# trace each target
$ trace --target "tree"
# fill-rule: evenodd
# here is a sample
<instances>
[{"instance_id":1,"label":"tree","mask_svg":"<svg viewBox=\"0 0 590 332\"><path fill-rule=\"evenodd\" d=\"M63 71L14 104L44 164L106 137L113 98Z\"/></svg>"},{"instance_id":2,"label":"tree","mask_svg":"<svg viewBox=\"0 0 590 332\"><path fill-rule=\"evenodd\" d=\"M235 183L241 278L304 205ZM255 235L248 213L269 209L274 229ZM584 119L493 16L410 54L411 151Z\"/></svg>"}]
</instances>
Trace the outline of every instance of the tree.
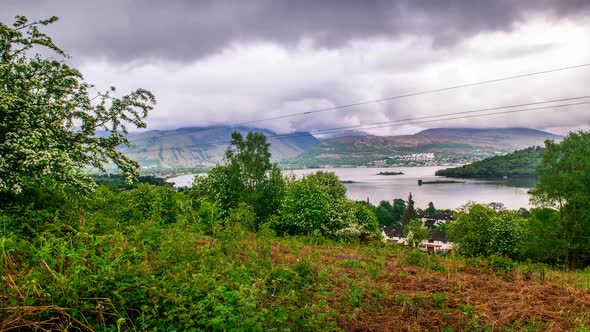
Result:
<instances>
[{"instance_id":1,"label":"tree","mask_svg":"<svg viewBox=\"0 0 590 332\"><path fill-rule=\"evenodd\" d=\"M393 206L387 201L384 200L380 202L380 204L375 209L375 214L380 225L389 226L391 226L395 224L394 218L393 215Z\"/></svg>"},{"instance_id":2,"label":"tree","mask_svg":"<svg viewBox=\"0 0 590 332\"><path fill-rule=\"evenodd\" d=\"M364 201L350 201L354 219L350 221L346 227L339 230L336 233L337 238L344 240L358 240L362 242L368 242L369 240L373 240L381 238L377 217L371 205Z\"/></svg>"},{"instance_id":3,"label":"tree","mask_svg":"<svg viewBox=\"0 0 590 332\"><path fill-rule=\"evenodd\" d=\"M488 204L489 207L496 211L501 211L506 209L504 205L504 203L500 202L492 202Z\"/></svg>"},{"instance_id":4,"label":"tree","mask_svg":"<svg viewBox=\"0 0 590 332\"><path fill-rule=\"evenodd\" d=\"M434 205L433 202L429 202L427 209L426 208L425 212L430 215L438 213L437 212L437 210Z\"/></svg>"},{"instance_id":5,"label":"tree","mask_svg":"<svg viewBox=\"0 0 590 332\"><path fill-rule=\"evenodd\" d=\"M539 176L539 181L533 193L533 201L536 205L544 207L555 208L559 211L559 219L561 231L560 238L566 244L566 248L563 259L570 267L574 267L579 260L585 264L590 264L590 157L590 132L579 131L571 133L559 143L551 141L546 141L544 150L538 170Z\"/></svg>"},{"instance_id":6,"label":"tree","mask_svg":"<svg viewBox=\"0 0 590 332\"><path fill-rule=\"evenodd\" d=\"M516 212L507 210L497 211L490 207L479 204L467 204L458 211L456 220L448 225L448 232L449 240L455 243L459 252L464 255L469 256L488 256L496 254L509 256L512 258L518 258L522 251L524 244L524 239L525 229L523 220Z\"/></svg>"},{"instance_id":7,"label":"tree","mask_svg":"<svg viewBox=\"0 0 590 332\"><path fill-rule=\"evenodd\" d=\"M232 141L225 154L225 163L214 167L210 170L207 177L199 177L195 179L192 191L197 201L206 200L216 204L221 210L223 216L227 216L230 210L235 209L241 202L253 208L257 219L256 228L260 221L265 220L278 210L285 190L285 183L279 167L270 161L271 154L264 134L251 132L247 134L246 139L237 131L232 133Z\"/></svg>"},{"instance_id":8,"label":"tree","mask_svg":"<svg viewBox=\"0 0 590 332\"><path fill-rule=\"evenodd\" d=\"M405 211L405 202L402 198L397 198L393 200L393 205L392 214L394 222L395 223L399 223Z\"/></svg>"},{"instance_id":9,"label":"tree","mask_svg":"<svg viewBox=\"0 0 590 332\"><path fill-rule=\"evenodd\" d=\"M27 187L34 187L47 180L60 184L67 184L84 189L91 189L95 186L90 176L83 171L89 165L106 172L106 164L113 163L119 167L129 181L137 177L139 165L116 149L120 145L130 145L125 135L130 124L143 129L146 125L144 120L155 103L155 98L149 91L140 89L120 98L110 96L115 92L115 88L90 98L89 91L95 87L85 82L81 73L64 62L68 55L55 45L50 37L41 32L39 28L58 21L56 17L33 22L22 16L17 16L11 27L0 22L0 192L17 194ZM39 47L54 52L62 61L45 57L38 53L31 55ZM98 131L105 132L98 136Z\"/></svg>"},{"instance_id":10,"label":"tree","mask_svg":"<svg viewBox=\"0 0 590 332\"><path fill-rule=\"evenodd\" d=\"M416 218L410 220L410 221L407 225L404 230L404 234L408 240L408 244L413 246L417 248L423 241L429 239L431 232L424 224L420 219Z\"/></svg>"},{"instance_id":11,"label":"tree","mask_svg":"<svg viewBox=\"0 0 590 332\"><path fill-rule=\"evenodd\" d=\"M389 226L394 226L399 225L400 220L401 220L405 210L405 200L397 198L393 200L393 205L387 201L383 200L375 209L375 213L380 225Z\"/></svg>"},{"instance_id":12,"label":"tree","mask_svg":"<svg viewBox=\"0 0 590 332\"><path fill-rule=\"evenodd\" d=\"M345 196L346 190L335 173L319 171L295 180L288 184L285 196L279 211L280 218L275 225L275 229L279 232L294 235L298 234L310 236L316 233L329 237L334 237L337 231L346 227L354 218L349 201Z\"/></svg>"},{"instance_id":13,"label":"tree","mask_svg":"<svg viewBox=\"0 0 590 332\"><path fill-rule=\"evenodd\" d=\"M414 203L411 192L408 197L403 215L401 219L401 224L403 225L407 225L410 221L411 220L418 217L418 215L415 209L414 204Z\"/></svg>"},{"instance_id":14,"label":"tree","mask_svg":"<svg viewBox=\"0 0 590 332\"><path fill-rule=\"evenodd\" d=\"M271 170L272 166L270 160L271 154L269 149L270 145L266 140L266 136L261 133L249 132L245 140L239 131L233 131L231 138L231 146L226 150L225 157L228 165L235 168L240 176L241 181L246 188L251 189L257 188L259 184L265 181L267 173Z\"/></svg>"},{"instance_id":15,"label":"tree","mask_svg":"<svg viewBox=\"0 0 590 332\"><path fill-rule=\"evenodd\" d=\"M567 256L568 244L561 236L563 231L559 211L549 208L535 208L531 210L526 223L526 239L525 258L537 261L542 261L548 263L557 263L562 259Z\"/></svg>"},{"instance_id":16,"label":"tree","mask_svg":"<svg viewBox=\"0 0 590 332\"><path fill-rule=\"evenodd\" d=\"M519 208L517 211L517 212L522 218L526 219L530 217L531 213L527 208Z\"/></svg>"},{"instance_id":17,"label":"tree","mask_svg":"<svg viewBox=\"0 0 590 332\"><path fill-rule=\"evenodd\" d=\"M207 204L215 204L220 211L220 216L227 216L231 208L236 208L240 200L240 195L242 191L242 185L239 179L239 173L226 165L216 165L209 170L207 176L199 176L195 177L192 187L189 191L193 198L194 208L200 208L200 205L207 201Z\"/></svg>"}]
</instances>

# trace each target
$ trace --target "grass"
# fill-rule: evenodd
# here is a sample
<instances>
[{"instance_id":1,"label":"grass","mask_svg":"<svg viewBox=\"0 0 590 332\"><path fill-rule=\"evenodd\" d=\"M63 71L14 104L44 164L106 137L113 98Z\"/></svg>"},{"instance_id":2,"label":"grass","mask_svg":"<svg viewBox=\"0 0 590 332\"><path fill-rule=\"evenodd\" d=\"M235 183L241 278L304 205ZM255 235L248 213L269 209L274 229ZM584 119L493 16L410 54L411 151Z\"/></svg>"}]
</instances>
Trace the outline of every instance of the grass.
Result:
<instances>
[{"instance_id":1,"label":"grass","mask_svg":"<svg viewBox=\"0 0 590 332\"><path fill-rule=\"evenodd\" d=\"M561 330L590 327L590 295L587 288L577 286L588 277L579 273L563 273L550 271L543 282L528 279L516 269L509 280L486 267L474 267L461 258L438 258L416 251L407 251L393 245L354 246L337 244L317 245L303 244L300 239L258 238L255 234L246 232L236 239L203 237L193 233L167 229L158 244L136 242L145 229L127 238L119 234L102 238L83 233L78 236L92 241L94 249L84 249L74 242L75 249L61 255L54 250L40 254L35 265L19 266L24 260L19 255L5 254L2 284L7 302L0 311L2 331L16 327L9 322L24 323L52 320L61 324L73 324L79 328L138 330L159 330L200 328L218 330L237 328L270 330L288 326L298 330L425 330L508 329L512 327L547 326ZM433 264L445 266L445 272L430 268Z\"/></svg>"},{"instance_id":2,"label":"grass","mask_svg":"<svg viewBox=\"0 0 590 332\"><path fill-rule=\"evenodd\" d=\"M276 237L269 229L254 233L235 223L216 229L211 236L206 236L191 216L182 214L173 223L161 224L158 218L136 221L110 217L99 210L63 227L57 215L37 214L37 235L25 237L14 231L3 230L0 237L0 331L25 330L80 330L136 331L247 330L262 331L285 330L379 330L402 331L436 330L445 331L489 330L508 331L571 330L586 331L590 328L590 270L567 272L532 263L518 264L499 259L467 259L456 256L442 257L387 243L345 244L302 237Z\"/></svg>"}]
</instances>

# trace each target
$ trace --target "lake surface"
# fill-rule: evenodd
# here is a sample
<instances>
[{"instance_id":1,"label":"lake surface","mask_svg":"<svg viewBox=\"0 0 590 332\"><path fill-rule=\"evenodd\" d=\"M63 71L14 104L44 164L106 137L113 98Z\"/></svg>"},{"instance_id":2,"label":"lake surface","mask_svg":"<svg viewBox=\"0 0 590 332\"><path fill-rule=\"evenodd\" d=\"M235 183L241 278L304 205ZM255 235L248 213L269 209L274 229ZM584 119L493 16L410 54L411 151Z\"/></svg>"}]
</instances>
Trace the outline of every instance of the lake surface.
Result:
<instances>
[{"instance_id":1,"label":"lake surface","mask_svg":"<svg viewBox=\"0 0 590 332\"><path fill-rule=\"evenodd\" d=\"M481 203L500 202L510 209L517 209L521 207L529 207L529 201L530 195L526 192L534 186L534 181L523 179L480 180L474 179L453 179L464 183L434 184L428 184L418 185L418 180L429 181L445 179L434 175L436 170L446 168L445 166L431 166L427 167L400 167L378 168L332 168L320 169L324 171L334 172L342 181L354 181L354 183L344 183L349 198L356 200L368 200L376 206L382 200L391 200L395 198L407 199L409 193L411 192L417 207L426 208L428 203L432 201L437 208L446 208L455 209L469 201ZM195 175L184 175L167 180L178 186L190 186ZM285 171L284 174L293 174L298 177L307 174L318 171L318 169L306 169L300 170ZM376 175L380 172L401 172L405 173L401 175Z\"/></svg>"}]
</instances>

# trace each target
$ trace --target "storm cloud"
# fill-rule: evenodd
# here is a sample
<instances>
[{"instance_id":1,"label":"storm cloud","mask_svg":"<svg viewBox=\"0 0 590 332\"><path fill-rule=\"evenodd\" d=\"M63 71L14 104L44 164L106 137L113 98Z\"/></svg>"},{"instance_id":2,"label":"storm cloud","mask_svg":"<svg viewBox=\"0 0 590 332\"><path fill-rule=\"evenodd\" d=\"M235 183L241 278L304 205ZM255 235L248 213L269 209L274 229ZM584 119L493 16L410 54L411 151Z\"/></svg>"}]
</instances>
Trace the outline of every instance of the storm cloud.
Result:
<instances>
[{"instance_id":1,"label":"storm cloud","mask_svg":"<svg viewBox=\"0 0 590 332\"><path fill-rule=\"evenodd\" d=\"M179 61L188 61L220 51L233 43L270 42L293 47L305 39L318 48L339 48L353 41L371 38L393 38L411 35L431 37L435 45L440 47L451 46L464 39L483 32L508 31L531 15L542 14L560 18L588 13L590 1L586 0L475 0L417 0L413 1L355 0L307 0L287 1L265 0L179 0L169 1L147 0L74 1L24 0L4 0L2 14L4 21L18 14L25 14L33 18L43 18L55 14L61 19L55 39L73 55L83 57L106 58L112 61L131 61L143 58L160 58Z\"/></svg>"},{"instance_id":2,"label":"storm cloud","mask_svg":"<svg viewBox=\"0 0 590 332\"><path fill-rule=\"evenodd\" d=\"M15 15L22 14L34 19L58 16L60 21L45 30L69 55L88 80L104 88L114 84L121 92L140 87L151 89L159 100L158 108L148 119L149 129L168 129L180 127L233 124L479 81L590 62L590 0L498 0L494 1L446 0L382 1L378 0L280 1L263 0L173 1L155 1L124 0L96 1L3 0L0 21L10 22ZM317 130L491 107L584 95L590 85L590 69L586 67L562 72L404 99L264 122L255 125L283 133L304 130ZM580 106L552 110L380 128L368 132L381 135L411 133L427 127L450 126L492 127L505 126L533 127L561 133L590 126L589 107Z\"/></svg>"}]
</instances>

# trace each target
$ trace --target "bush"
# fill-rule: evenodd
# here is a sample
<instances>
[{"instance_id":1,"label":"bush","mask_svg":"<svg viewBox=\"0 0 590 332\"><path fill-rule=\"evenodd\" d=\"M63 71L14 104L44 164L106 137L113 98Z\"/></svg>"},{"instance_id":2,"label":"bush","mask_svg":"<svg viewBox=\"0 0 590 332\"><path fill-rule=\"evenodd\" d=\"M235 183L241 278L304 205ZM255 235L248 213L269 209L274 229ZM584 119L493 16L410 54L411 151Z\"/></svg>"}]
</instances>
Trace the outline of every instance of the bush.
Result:
<instances>
[{"instance_id":1,"label":"bush","mask_svg":"<svg viewBox=\"0 0 590 332\"><path fill-rule=\"evenodd\" d=\"M343 241L360 241L364 242L381 238L377 218L372 206L364 202L354 202L345 197L346 189L335 174L319 171L288 183L284 200L279 211L279 218L273 225L278 234L318 236Z\"/></svg>"},{"instance_id":2,"label":"bush","mask_svg":"<svg viewBox=\"0 0 590 332\"><path fill-rule=\"evenodd\" d=\"M323 236L334 237L337 231L341 229L354 218L345 194L346 190L334 173L320 171L290 182L287 186L285 197L279 211L280 220L274 225L279 234L299 235L306 235L310 236L317 232Z\"/></svg>"},{"instance_id":3,"label":"bush","mask_svg":"<svg viewBox=\"0 0 590 332\"><path fill-rule=\"evenodd\" d=\"M222 225L221 212L217 205L208 201L202 201L199 208L197 212L200 228L203 233L207 235L211 235L215 233L220 229Z\"/></svg>"},{"instance_id":4,"label":"bush","mask_svg":"<svg viewBox=\"0 0 590 332\"><path fill-rule=\"evenodd\" d=\"M429 255L420 251L421 250L411 249L413 250L408 250L403 257L401 263L403 265L411 266L426 267L428 266L430 259L429 260Z\"/></svg>"},{"instance_id":5,"label":"bush","mask_svg":"<svg viewBox=\"0 0 590 332\"><path fill-rule=\"evenodd\" d=\"M521 256L523 251L525 238L525 228L523 219L514 211L496 211L490 207L478 204L468 204L461 209L457 214L456 220L449 225L449 240L455 243L457 249L460 254L471 257L480 256L505 255L513 258L517 258Z\"/></svg>"},{"instance_id":6,"label":"bush","mask_svg":"<svg viewBox=\"0 0 590 332\"><path fill-rule=\"evenodd\" d=\"M518 265L517 263L513 261L509 258L505 256L497 255L493 255L488 258L489 265L493 271L495 271L498 275L507 277L512 275L512 274L516 269Z\"/></svg>"}]
</instances>

